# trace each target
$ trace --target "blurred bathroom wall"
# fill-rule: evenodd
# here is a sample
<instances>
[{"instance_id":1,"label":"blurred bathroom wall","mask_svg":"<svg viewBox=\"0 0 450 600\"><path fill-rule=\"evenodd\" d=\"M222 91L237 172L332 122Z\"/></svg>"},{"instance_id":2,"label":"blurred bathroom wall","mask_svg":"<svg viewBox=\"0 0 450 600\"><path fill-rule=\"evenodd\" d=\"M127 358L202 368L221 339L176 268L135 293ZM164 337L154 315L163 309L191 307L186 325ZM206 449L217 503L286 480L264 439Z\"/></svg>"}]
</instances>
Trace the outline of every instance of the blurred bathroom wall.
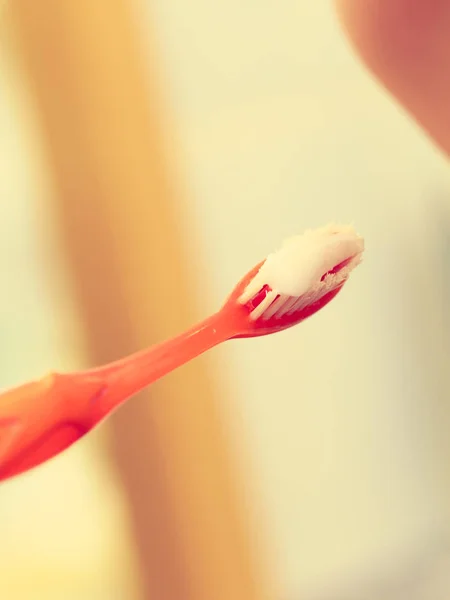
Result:
<instances>
[{"instance_id":1,"label":"blurred bathroom wall","mask_svg":"<svg viewBox=\"0 0 450 600\"><path fill-rule=\"evenodd\" d=\"M445 450L448 347L444 336L439 241L431 196L436 188L447 191L448 165L423 135L361 68L345 43L328 2L301 0L255 4L236 0L214 3L152 0L140 7L143 35L148 25L158 34L166 101L178 133L176 153L180 177L188 193L180 201L180 220L187 236L200 233L204 254L196 283L205 287L205 308L216 309L240 275L293 233L331 221L353 222L366 239L367 257L342 294L324 312L298 328L270 338L232 342L214 352L231 393L226 412L244 437L257 472L257 481L281 581L280 597L302 597L345 575L370 577L374 566L402 564L429 547L450 523L445 507L450 499L445 474L450 456ZM0 487L0 597L17 600L45 597L51 600L132 598L134 577L133 546L127 526L126 506L105 454L102 431L91 441L84 442L37 471ZM1 382L2 388L51 370L85 366L83 337L52 214L45 213L43 197L51 192L13 57L5 50L0 72L0 268L4 289L0 300Z\"/></svg>"},{"instance_id":2,"label":"blurred bathroom wall","mask_svg":"<svg viewBox=\"0 0 450 600\"><path fill-rule=\"evenodd\" d=\"M259 470L265 501L279 545L278 552L286 594L311 587L334 572L352 571L382 555L407 561L408 549L419 550L440 530L443 477L448 463L448 454L436 460L435 410L442 412L447 393L445 367L448 354L442 332L441 278L436 268L434 189L447 189L448 165L416 127L362 69L345 43L328 2L266 3L256 11L251 4L236 2L185 8L181 2L149 4L149 13L158 20L173 109L185 148L185 177L192 183L188 209L204 225L202 233L216 291L212 306L222 298L245 265L251 265L295 231L330 221L353 221L367 239L366 261L340 298L319 317L278 337L236 344L225 349L236 371L233 410L244 420Z\"/></svg>"},{"instance_id":3,"label":"blurred bathroom wall","mask_svg":"<svg viewBox=\"0 0 450 600\"><path fill-rule=\"evenodd\" d=\"M42 154L42 147L17 58L5 42L9 37L8 23L2 23L3 40L0 57L0 246L0 272L6 284L0 302L1 359L0 376L2 389L40 376L49 370L66 371L87 366L81 318L73 297L72 283L60 245L58 226L55 215L50 212L48 198L54 193ZM111 472L104 442L108 435L106 427L58 460L53 461L34 473L2 485L0 495L0 597L10 600L41 598L60 600L132 598L134 594L138 595L132 543L120 488Z\"/></svg>"}]
</instances>

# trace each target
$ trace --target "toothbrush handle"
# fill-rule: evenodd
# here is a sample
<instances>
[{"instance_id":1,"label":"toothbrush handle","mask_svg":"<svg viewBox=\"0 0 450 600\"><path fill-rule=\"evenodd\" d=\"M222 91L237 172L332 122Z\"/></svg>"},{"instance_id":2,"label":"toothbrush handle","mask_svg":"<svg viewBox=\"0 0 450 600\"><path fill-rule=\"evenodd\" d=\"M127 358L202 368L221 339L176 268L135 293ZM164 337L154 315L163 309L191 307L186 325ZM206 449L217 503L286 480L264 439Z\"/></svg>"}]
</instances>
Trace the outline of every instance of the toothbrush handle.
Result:
<instances>
[{"instance_id":1,"label":"toothbrush handle","mask_svg":"<svg viewBox=\"0 0 450 600\"><path fill-rule=\"evenodd\" d=\"M51 458L73 444L89 430L88 422L83 417L83 397L94 398L102 393L104 387L101 382L87 378L83 381L70 375L51 374L39 380L27 383L0 394L0 481L28 470Z\"/></svg>"},{"instance_id":2,"label":"toothbrush handle","mask_svg":"<svg viewBox=\"0 0 450 600\"><path fill-rule=\"evenodd\" d=\"M96 408L91 410L91 416L96 421L101 420L125 400L153 383L160 378L208 350L233 336L230 325L230 321L222 311L212 316L178 336L148 349L141 351L100 368L94 369L88 372L91 377L99 378L106 384L107 388L102 396L96 403Z\"/></svg>"},{"instance_id":3,"label":"toothbrush handle","mask_svg":"<svg viewBox=\"0 0 450 600\"><path fill-rule=\"evenodd\" d=\"M0 482L32 468L50 459L70 446L88 432L131 396L165 375L231 336L227 330L226 321L217 314L173 339L100 368L73 374L52 374L40 380L28 383L0 394Z\"/></svg>"}]
</instances>

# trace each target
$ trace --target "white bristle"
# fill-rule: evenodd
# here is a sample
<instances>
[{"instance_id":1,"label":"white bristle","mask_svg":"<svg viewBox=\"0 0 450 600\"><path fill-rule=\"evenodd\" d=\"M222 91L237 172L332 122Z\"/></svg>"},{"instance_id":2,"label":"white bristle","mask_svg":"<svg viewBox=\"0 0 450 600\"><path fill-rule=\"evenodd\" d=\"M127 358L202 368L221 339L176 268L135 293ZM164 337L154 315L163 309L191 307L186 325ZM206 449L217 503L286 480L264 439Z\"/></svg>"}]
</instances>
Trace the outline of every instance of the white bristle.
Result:
<instances>
[{"instance_id":1,"label":"white bristle","mask_svg":"<svg viewBox=\"0 0 450 600\"><path fill-rule=\"evenodd\" d=\"M257 275L251 280L245 289L242 295L240 296L239 301L242 304L244 304L251 300L264 286L264 279L261 275L261 271L259 271Z\"/></svg>"},{"instance_id":2,"label":"white bristle","mask_svg":"<svg viewBox=\"0 0 450 600\"><path fill-rule=\"evenodd\" d=\"M266 320L270 318L280 311L282 311L286 303L290 300L289 296L280 295L270 306L264 313L262 316L263 319Z\"/></svg>"},{"instance_id":3,"label":"white bristle","mask_svg":"<svg viewBox=\"0 0 450 600\"><path fill-rule=\"evenodd\" d=\"M364 245L363 239L349 226L330 225L321 229L306 232L302 235L287 240L281 249L268 257L256 275L249 283L238 300L240 304L248 304L266 285L271 289L263 300L250 314L251 320L267 320L271 318L279 319L285 315L291 315L318 301L323 296L343 283L348 277L351 271L360 263ZM323 275L339 264L351 258L353 260L336 274L329 274L322 280Z\"/></svg>"},{"instance_id":4,"label":"white bristle","mask_svg":"<svg viewBox=\"0 0 450 600\"><path fill-rule=\"evenodd\" d=\"M251 316L252 319L255 320L261 317L265 311L265 310L269 308L275 298L276 298L277 294L275 291L270 291L266 296L262 302L252 311Z\"/></svg>"},{"instance_id":5,"label":"white bristle","mask_svg":"<svg viewBox=\"0 0 450 600\"><path fill-rule=\"evenodd\" d=\"M283 304L283 305L276 314L276 318L279 318L290 311L291 309L296 303L298 299L297 297L289 297L288 301Z\"/></svg>"}]
</instances>

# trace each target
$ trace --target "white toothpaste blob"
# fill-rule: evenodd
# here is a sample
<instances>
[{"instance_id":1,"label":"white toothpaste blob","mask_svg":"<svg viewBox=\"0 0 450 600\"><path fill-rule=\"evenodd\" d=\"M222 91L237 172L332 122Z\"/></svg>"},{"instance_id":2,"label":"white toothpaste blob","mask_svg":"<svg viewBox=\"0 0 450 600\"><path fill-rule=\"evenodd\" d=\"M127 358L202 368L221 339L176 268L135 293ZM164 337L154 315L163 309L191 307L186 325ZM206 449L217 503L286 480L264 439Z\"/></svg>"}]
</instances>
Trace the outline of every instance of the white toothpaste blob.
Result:
<instances>
[{"instance_id":1,"label":"white toothpaste blob","mask_svg":"<svg viewBox=\"0 0 450 600\"><path fill-rule=\"evenodd\" d=\"M330 225L316 230L308 230L302 235L287 239L280 250L268 256L259 272L268 286L279 293L294 296L300 296L319 283L323 275L347 259L361 255L364 249L364 241L351 226L343 226Z\"/></svg>"},{"instance_id":2,"label":"white toothpaste blob","mask_svg":"<svg viewBox=\"0 0 450 600\"><path fill-rule=\"evenodd\" d=\"M303 234L286 240L280 250L268 256L257 274L248 285L239 299L240 304L244 304L253 298L266 285L272 290L252 313L252 318L258 318L264 314L264 318L289 314L317 300L326 293L340 285L348 278L350 271L360 263L364 247L364 239L356 233L353 227L332 224L316 230L308 230ZM326 274L345 261L349 262L335 274ZM289 302L289 298L295 299Z\"/></svg>"}]
</instances>

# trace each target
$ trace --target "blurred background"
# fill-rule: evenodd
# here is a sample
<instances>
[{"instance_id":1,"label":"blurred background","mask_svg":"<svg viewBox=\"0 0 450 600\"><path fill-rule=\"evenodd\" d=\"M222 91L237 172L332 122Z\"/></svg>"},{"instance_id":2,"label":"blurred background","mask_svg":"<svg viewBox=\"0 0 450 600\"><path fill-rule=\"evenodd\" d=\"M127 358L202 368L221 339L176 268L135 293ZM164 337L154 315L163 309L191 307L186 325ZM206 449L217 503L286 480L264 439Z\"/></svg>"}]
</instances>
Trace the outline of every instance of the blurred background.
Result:
<instances>
[{"instance_id":1,"label":"blurred background","mask_svg":"<svg viewBox=\"0 0 450 600\"><path fill-rule=\"evenodd\" d=\"M113 421L45 466L0 486L0 598L7 600L132 600L206 600L411 598L410 591L429 584L450 540L449 331L447 315L450 221L448 163L364 70L349 49L328 2L300 0L254 4L247 1L80 0L75 2L17 0L4 6L0 29L0 270L3 290L0 299L0 384L3 389L55 370L75 370L107 361L167 337L217 308L242 274L279 245L283 238L332 221L353 223L366 239L366 258L342 293L328 308L301 326L272 337L231 342L161 382L118 412ZM430 600L449 597L442 589L423 596Z\"/></svg>"}]
</instances>

